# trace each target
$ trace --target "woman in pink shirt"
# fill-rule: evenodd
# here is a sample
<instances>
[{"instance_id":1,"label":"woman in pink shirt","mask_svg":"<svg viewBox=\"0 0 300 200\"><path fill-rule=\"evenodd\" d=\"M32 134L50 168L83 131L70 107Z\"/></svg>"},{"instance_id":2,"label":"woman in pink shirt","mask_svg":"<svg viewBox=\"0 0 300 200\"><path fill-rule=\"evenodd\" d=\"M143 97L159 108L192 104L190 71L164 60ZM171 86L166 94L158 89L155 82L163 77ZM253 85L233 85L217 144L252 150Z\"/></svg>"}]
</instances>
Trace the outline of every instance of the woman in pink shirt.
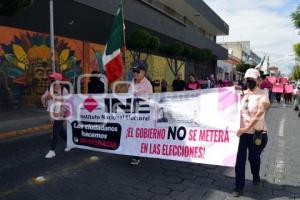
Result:
<instances>
[{"instance_id":1,"label":"woman in pink shirt","mask_svg":"<svg viewBox=\"0 0 300 200\"><path fill-rule=\"evenodd\" d=\"M189 76L189 80L186 85L186 90L193 90L200 89L200 83L196 80L195 75L191 74Z\"/></svg>"},{"instance_id":2,"label":"woman in pink shirt","mask_svg":"<svg viewBox=\"0 0 300 200\"><path fill-rule=\"evenodd\" d=\"M247 151L249 152L248 159L250 163L251 170L253 177L253 185L260 185L260 177L259 173L260 169L260 156L267 143L268 138L267 135L267 128L266 123L264 118L266 111L270 104L269 100L266 93L259 88L259 80L260 74L258 70L250 68L246 72L245 77L248 90L243 91L243 95L241 101L241 126L237 133L240 138L237 157L235 170L236 174L236 183L235 190L233 196L237 197L243 194L243 191L245 183L245 168L247 156ZM262 132L259 138L254 137L256 132Z\"/></svg>"}]
</instances>

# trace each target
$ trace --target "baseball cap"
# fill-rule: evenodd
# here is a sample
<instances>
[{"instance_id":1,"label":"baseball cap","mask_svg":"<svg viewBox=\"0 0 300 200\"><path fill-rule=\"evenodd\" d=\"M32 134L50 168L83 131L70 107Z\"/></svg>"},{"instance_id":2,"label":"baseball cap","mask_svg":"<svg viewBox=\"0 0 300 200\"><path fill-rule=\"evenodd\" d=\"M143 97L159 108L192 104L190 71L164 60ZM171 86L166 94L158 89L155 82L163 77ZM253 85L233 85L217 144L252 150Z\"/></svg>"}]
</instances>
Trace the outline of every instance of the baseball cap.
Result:
<instances>
[{"instance_id":1,"label":"baseball cap","mask_svg":"<svg viewBox=\"0 0 300 200\"><path fill-rule=\"evenodd\" d=\"M134 66L133 65L132 70L141 70L145 71L146 70L146 66L143 64L138 64Z\"/></svg>"},{"instance_id":2,"label":"baseball cap","mask_svg":"<svg viewBox=\"0 0 300 200\"><path fill-rule=\"evenodd\" d=\"M55 73L51 73L48 77L51 79L60 80L60 82L63 78L62 74L61 73L53 72Z\"/></svg>"},{"instance_id":3,"label":"baseball cap","mask_svg":"<svg viewBox=\"0 0 300 200\"><path fill-rule=\"evenodd\" d=\"M244 79L245 78L246 79L247 78L251 78L258 79L260 76L260 72L258 70L251 68L250 68L246 71Z\"/></svg>"}]
</instances>

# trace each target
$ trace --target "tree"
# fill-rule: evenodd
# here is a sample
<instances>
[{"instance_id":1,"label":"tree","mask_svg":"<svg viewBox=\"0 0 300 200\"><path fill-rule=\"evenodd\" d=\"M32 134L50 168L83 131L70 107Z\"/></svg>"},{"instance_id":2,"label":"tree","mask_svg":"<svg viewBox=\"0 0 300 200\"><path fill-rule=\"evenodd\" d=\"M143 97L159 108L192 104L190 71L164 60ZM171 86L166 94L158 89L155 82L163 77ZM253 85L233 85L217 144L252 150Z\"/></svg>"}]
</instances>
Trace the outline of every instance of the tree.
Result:
<instances>
[{"instance_id":1,"label":"tree","mask_svg":"<svg viewBox=\"0 0 300 200\"><path fill-rule=\"evenodd\" d=\"M189 48L184 49L186 48L180 43L175 43L173 44L167 45L165 44L160 46L159 51L162 54L166 56L167 62L170 69L174 76L178 73L182 66L183 66L184 62L181 62L180 66L179 64L178 66L178 61L181 60L183 60L184 50L186 55L189 54L188 49Z\"/></svg>"},{"instance_id":2,"label":"tree","mask_svg":"<svg viewBox=\"0 0 300 200\"><path fill-rule=\"evenodd\" d=\"M296 80L300 79L300 65L297 66L296 65L294 69L293 69L291 78L294 80Z\"/></svg>"},{"instance_id":3,"label":"tree","mask_svg":"<svg viewBox=\"0 0 300 200\"><path fill-rule=\"evenodd\" d=\"M160 41L158 37L151 35L148 31L141 29L139 29L134 32L126 37L127 39L126 43L129 50L133 58L134 62L135 63L139 63L141 60L141 54L144 53L146 54L146 58L143 60L146 62L150 53L157 50L158 49L160 45Z\"/></svg>"},{"instance_id":4,"label":"tree","mask_svg":"<svg viewBox=\"0 0 300 200\"><path fill-rule=\"evenodd\" d=\"M294 23L294 26L299 29L300 29L300 6L299 4L296 10L296 11L291 14L291 17Z\"/></svg>"},{"instance_id":5,"label":"tree","mask_svg":"<svg viewBox=\"0 0 300 200\"><path fill-rule=\"evenodd\" d=\"M32 5L33 1L34 0L0 0L0 14L6 16L11 16L17 13L18 11L28 7Z\"/></svg>"},{"instance_id":6,"label":"tree","mask_svg":"<svg viewBox=\"0 0 300 200\"><path fill-rule=\"evenodd\" d=\"M300 57L300 43L298 43L294 45L294 50L295 52L297 57Z\"/></svg>"},{"instance_id":7,"label":"tree","mask_svg":"<svg viewBox=\"0 0 300 200\"><path fill-rule=\"evenodd\" d=\"M193 51L191 57L194 63L195 63L194 67L196 74L198 74L201 72L198 70L202 69L199 67L199 65L212 60L213 59L213 55L211 50L209 49L193 49Z\"/></svg>"}]
</instances>

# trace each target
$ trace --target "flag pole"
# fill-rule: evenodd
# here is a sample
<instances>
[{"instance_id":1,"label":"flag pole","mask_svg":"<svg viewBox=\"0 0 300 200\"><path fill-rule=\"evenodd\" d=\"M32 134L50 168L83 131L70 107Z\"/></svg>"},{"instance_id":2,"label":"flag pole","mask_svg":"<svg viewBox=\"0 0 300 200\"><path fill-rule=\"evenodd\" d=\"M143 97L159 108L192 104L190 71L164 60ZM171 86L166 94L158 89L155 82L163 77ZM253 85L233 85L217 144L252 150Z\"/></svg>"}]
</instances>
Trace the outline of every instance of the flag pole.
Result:
<instances>
[{"instance_id":1,"label":"flag pole","mask_svg":"<svg viewBox=\"0 0 300 200\"><path fill-rule=\"evenodd\" d=\"M51 60L52 72L54 73L56 71L55 68L55 58L54 41L54 28L53 11L53 0L50 0L49 3L50 25L50 42L51 56Z\"/></svg>"},{"instance_id":2,"label":"flag pole","mask_svg":"<svg viewBox=\"0 0 300 200\"><path fill-rule=\"evenodd\" d=\"M124 64L125 72L127 72L126 61L126 47L125 32L125 27L126 29L125 25L125 21L124 14L123 10L124 12L123 5L123 0L120 0L121 7L122 17L123 35L124 47L125 47L123 52L122 53L122 59Z\"/></svg>"}]
</instances>

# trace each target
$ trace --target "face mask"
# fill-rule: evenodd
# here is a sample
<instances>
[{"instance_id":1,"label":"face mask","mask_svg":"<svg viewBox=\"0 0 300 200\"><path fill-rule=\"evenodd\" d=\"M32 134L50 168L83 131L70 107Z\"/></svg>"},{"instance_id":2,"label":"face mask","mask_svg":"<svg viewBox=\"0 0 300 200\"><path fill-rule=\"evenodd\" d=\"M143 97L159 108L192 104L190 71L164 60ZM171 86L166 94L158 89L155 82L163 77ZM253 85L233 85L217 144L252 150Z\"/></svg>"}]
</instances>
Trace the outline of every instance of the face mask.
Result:
<instances>
[{"instance_id":1,"label":"face mask","mask_svg":"<svg viewBox=\"0 0 300 200\"><path fill-rule=\"evenodd\" d=\"M254 80L248 80L246 81L247 87L251 90L253 90L256 86L256 81Z\"/></svg>"}]
</instances>

